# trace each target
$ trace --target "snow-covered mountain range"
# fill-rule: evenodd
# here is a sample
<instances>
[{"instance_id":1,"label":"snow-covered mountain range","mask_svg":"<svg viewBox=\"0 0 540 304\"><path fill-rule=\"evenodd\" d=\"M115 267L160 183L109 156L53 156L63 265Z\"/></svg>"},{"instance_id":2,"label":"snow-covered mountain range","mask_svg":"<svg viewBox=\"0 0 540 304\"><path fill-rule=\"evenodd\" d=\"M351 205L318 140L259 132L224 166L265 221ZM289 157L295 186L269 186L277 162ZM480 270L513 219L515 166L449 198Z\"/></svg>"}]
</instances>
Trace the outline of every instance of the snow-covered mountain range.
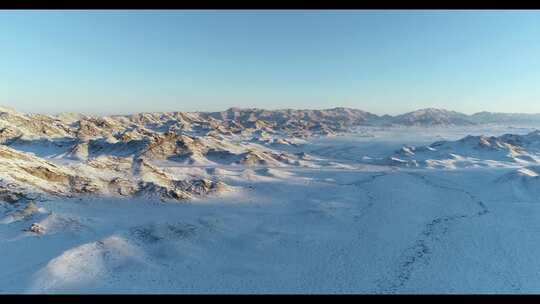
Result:
<instances>
[{"instance_id":1,"label":"snow-covered mountain range","mask_svg":"<svg viewBox=\"0 0 540 304\"><path fill-rule=\"evenodd\" d=\"M430 108L395 116L379 116L360 110L344 108L321 110L273 110L232 108L221 112L170 112L96 117L74 113L65 113L57 115L25 114L9 108L1 107L0 114L0 156L2 191L16 197L21 191L69 196L87 194L130 196L156 193L163 199L184 199L228 189L225 184L198 176L179 181L151 163L159 161L194 166L224 166L311 167L339 165L331 162L321 162L297 148L305 139L315 136L333 135L351 131L360 126L469 126L483 121L490 122L504 114L481 113L470 116L456 112ZM404 147L394 155L385 160L391 164L413 166L444 167L468 164L482 164L488 161L518 162L535 163L540 157L537 153L539 134L532 133L524 137L509 135L501 137L468 137L456 142L440 142L424 147Z\"/></svg>"},{"instance_id":2,"label":"snow-covered mountain range","mask_svg":"<svg viewBox=\"0 0 540 304\"><path fill-rule=\"evenodd\" d=\"M435 292L458 291L538 291L536 259L537 211L540 182L540 131L535 131L533 115L479 113L472 116L439 109L424 109L396 116L379 116L355 109L295 110L230 109L222 112L170 112L96 117L73 112L56 115L26 114L0 107L0 255L0 292L85 292L211 292L358 292L381 293L431 291ZM525 121L532 121L528 127L510 126Z\"/></svg>"}]
</instances>

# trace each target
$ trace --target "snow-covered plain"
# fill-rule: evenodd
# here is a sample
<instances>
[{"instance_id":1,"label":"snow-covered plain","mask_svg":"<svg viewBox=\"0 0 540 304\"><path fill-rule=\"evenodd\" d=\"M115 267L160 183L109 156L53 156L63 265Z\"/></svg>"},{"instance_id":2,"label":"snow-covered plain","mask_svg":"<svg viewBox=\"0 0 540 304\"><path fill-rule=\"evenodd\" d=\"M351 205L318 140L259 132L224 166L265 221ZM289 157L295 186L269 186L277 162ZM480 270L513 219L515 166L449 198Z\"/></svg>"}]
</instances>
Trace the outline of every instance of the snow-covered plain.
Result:
<instances>
[{"instance_id":1,"label":"snow-covered plain","mask_svg":"<svg viewBox=\"0 0 540 304\"><path fill-rule=\"evenodd\" d=\"M0 203L0 292L2 293L540 293L540 179L540 169L526 165L470 167L449 169L409 168L373 164L369 160L388 156L404 145L427 145L439 140L456 140L468 135L527 134L536 128L476 127L458 128L363 128L363 132L309 140L306 145L283 147L290 152L304 151L318 159L319 167L264 167L187 165L164 162L157 164L166 172L180 176L189 172L216 176L235 190L217 196L194 199L188 202L168 203L139 199L54 199L36 202L37 208L33 215L16 217L9 213L11 205ZM42 235L24 231L33 222L45 227L46 233Z\"/></svg>"}]
</instances>

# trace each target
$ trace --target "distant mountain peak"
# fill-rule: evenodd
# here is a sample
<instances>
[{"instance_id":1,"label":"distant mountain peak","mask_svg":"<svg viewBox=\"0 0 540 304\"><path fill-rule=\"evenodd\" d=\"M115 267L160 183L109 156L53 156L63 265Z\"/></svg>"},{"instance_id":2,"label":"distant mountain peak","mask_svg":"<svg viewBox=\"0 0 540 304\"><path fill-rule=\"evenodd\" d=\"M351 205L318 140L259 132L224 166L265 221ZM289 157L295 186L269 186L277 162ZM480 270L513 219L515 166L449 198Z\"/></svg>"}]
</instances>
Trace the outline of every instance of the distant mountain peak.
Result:
<instances>
[{"instance_id":1,"label":"distant mountain peak","mask_svg":"<svg viewBox=\"0 0 540 304\"><path fill-rule=\"evenodd\" d=\"M444 109L432 108L425 108L406 113L401 115L395 116L392 120L393 124L416 125L420 126L429 125L470 125L475 124L469 118L466 114L461 113Z\"/></svg>"}]
</instances>

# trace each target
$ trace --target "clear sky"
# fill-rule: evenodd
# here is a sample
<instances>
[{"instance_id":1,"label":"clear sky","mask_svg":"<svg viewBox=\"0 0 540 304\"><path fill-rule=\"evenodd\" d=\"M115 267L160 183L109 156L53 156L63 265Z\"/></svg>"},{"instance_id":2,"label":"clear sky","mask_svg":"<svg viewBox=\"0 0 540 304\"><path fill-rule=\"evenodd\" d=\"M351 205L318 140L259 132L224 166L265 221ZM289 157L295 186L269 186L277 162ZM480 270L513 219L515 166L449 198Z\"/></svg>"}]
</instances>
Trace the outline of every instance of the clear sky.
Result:
<instances>
[{"instance_id":1,"label":"clear sky","mask_svg":"<svg viewBox=\"0 0 540 304\"><path fill-rule=\"evenodd\" d=\"M27 112L57 113L63 111L77 111L92 114L116 114L149 111L215 111L231 107L294 108L327 108L339 106L358 108L378 114L395 114L426 107L437 107L469 113L485 110L504 112L540 112L540 11L0 11L0 103Z\"/></svg>"}]
</instances>

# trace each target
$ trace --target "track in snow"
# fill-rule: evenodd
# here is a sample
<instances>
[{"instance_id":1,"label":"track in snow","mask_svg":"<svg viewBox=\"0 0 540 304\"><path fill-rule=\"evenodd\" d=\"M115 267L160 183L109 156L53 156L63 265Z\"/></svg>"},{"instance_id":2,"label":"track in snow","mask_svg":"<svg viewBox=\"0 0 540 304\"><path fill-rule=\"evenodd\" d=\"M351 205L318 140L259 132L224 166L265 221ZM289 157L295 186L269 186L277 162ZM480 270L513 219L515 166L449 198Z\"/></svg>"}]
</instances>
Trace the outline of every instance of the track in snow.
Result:
<instances>
[{"instance_id":1,"label":"track in snow","mask_svg":"<svg viewBox=\"0 0 540 304\"><path fill-rule=\"evenodd\" d=\"M422 231L417 239L412 246L407 249L402 255L403 257L399 267L390 279L384 279L379 282L380 293L395 293L400 291L410 279L413 271L422 264L427 265L429 262L429 256L432 252L433 248L436 243L441 241L444 236L448 231L452 223L460 220L469 219L486 215L489 211L484 202L480 200L472 193L464 189L437 184L420 173L404 172L410 176L421 179L425 184L433 187L453 191L457 191L466 194L470 199L476 203L479 208L478 212L471 214L460 214L438 217L429 222Z\"/></svg>"}]
</instances>

